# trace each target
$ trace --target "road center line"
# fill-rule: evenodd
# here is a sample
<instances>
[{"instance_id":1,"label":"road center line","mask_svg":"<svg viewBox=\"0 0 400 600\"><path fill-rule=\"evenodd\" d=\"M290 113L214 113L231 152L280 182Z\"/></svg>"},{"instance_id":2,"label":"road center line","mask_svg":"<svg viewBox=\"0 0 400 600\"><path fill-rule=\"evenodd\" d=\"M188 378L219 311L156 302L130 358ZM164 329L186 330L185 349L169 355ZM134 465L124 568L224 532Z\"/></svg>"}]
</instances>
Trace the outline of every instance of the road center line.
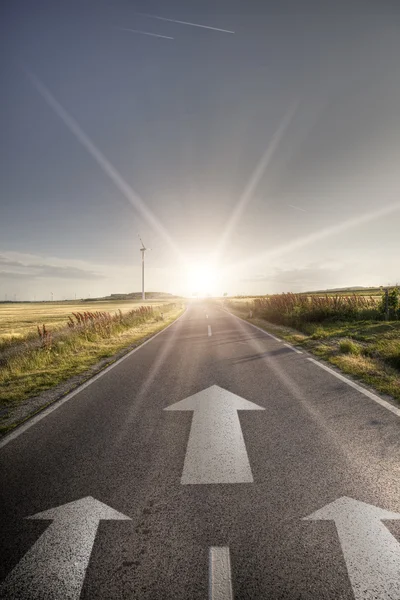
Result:
<instances>
[{"instance_id":1,"label":"road center line","mask_svg":"<svg viewBox=\"0 0 400 600\"><path fill-rule=\"evenodd\" d=\"M231 571L229 547L211 547L209 553L209 600L233 600L233 596L231 576Z\"/></svg>"},{"instance_id":2,"label":"road center line","mask_svg":"<svg viewBox=\"0 0 400 600\"><path fill-rule=\"evenodd\" d=\"M309 361L316 365L335 376L337 378L346 383L351 387L352 387L374 401L393 413L400 418L400 409L394 406L380 397L347 378L340 374L336 372L332 369L312 358L308 358Z\"/></svg>"},{"instance_id":3,"label":"road center line","mask_svg":"<svg viewBox=\"0 0 400 600\"><path fill-rule=\"evenodd\" d=\"M287 347L293 351L299 354L302 354L302 351L301 351L289 344L285 343L283 345Z\"/></svg>"},{"instance_id":4,"label":"road center line","mask_svg":"<svg viewBox=\"0 0 400 600\"><path fill-rule=\"evenodd\" d=\"M212 332L211 327L212 326L208 325L208 336L212 336Z\"/></svg>"}]
</instances>

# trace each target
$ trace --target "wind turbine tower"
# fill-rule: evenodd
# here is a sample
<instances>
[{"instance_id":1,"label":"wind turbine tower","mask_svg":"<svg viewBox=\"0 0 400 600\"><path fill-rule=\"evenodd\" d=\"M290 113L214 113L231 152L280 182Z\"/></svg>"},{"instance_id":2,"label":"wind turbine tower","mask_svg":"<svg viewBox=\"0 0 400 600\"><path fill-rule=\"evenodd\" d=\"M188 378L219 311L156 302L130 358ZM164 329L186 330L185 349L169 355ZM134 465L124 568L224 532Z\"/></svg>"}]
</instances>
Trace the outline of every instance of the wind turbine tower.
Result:
<instances>
[{"instance_id":1,"label":"wind turbine tower","mask_svg":"<svg viewBox=\"0 0 400 600\"><path fill-rule=\"evenodd\" d=\"M144 245L144 244L139 234L139 239L142 245L141 249L140 250L142 258L141 263L142 261L142 301L146 300L145 299L144 279L144 274L145 256L145 252L147 249Z\"/></svg>"}]
</instances>

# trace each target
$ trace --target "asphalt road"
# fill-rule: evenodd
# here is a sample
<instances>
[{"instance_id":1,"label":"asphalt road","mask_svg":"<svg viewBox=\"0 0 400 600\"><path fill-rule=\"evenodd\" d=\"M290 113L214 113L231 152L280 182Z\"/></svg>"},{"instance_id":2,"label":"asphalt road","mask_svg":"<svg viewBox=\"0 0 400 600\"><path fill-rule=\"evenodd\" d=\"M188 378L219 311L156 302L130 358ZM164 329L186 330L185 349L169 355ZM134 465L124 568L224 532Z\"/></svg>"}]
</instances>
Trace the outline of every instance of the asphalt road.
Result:
<instances>
[{"instance_id":1,"label":"asphalt road","mask_svg":"<svg viewBox=\"0 0 400 600\"><path fill-rule=\"evenodd\" d=\"M199 302L189 307L180 320L0 449L1 477L1 576L4 581L0 597L15 599L139 599L219 600L238 599L331 600L400 600L400 454L400 415L375 401L289 347L214 306ZM163 410L196 394L200 394L172 410ZM304 518L331 504L311 521ZM53 511L56 507L75 502L68 507ZM43 512L41 518L25 519Z\"/></svg>"}]
</instances>

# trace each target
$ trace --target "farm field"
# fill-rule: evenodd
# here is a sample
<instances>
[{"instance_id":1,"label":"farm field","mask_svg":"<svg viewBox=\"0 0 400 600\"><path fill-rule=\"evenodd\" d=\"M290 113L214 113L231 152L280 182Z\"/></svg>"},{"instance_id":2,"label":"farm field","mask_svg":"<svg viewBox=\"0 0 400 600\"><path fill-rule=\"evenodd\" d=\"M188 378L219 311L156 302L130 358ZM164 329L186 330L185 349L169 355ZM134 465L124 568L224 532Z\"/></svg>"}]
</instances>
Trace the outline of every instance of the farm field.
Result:
<instances>
[{"instance_id":1,"label":"farm field","mask_svg":"<svg viewBox=\"0 0 400 600\"><path fill-rule=\"evenodd\" d=\"M45 324L48 328L53 329L66 326L69 317L74 312L82 312L86 311L93 312L99 311L114 312L120 310L124 313L142 306L151 306L155 308L167 303L171 300L157 300L144 301L139 300L89 301L18 303L0 303L0 347L11 340L22 340L29 334L37 334L37 326Z\"/></svg>"},{"instance_id":2,"label":"farm field","mask_svg":"<svg viewBox=\"0 0 400 600\"><path fill-rule=\"evenodd\" d=\"M343 295L347 296L350 295L371 296L375 296L380 297L382 293L382 289L374 287L375 288L349 289L334 290L320 291L312 291L304 293L309 296L315 295L319 295L321 296L325 295L332 296ZM388 289L393 289L390 285Z\"/></svg>"}]
</instances>

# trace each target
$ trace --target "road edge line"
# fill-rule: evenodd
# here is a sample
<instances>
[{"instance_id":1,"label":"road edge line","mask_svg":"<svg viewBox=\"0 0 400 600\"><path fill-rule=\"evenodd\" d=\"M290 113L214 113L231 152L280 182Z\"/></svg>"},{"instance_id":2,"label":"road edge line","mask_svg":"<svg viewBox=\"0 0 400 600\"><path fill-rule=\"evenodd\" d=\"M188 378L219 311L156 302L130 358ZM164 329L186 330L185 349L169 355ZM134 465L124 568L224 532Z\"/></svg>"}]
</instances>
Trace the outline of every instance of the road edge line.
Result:
<instances>
[{"instance_id":1,"label":"road edge line","mask_svg":"<svg viewBox=\"0 0 400 600\"><path fill-rule=\"evenodd\" d=\"M277 337L263 329L244 319L225 309L220 309L222 310L228 314L251 326L256 329L260 331L266 335L279 342L283 342L283 340Z\"/></svg>"},{"instance_id":2,"label":"road edge line","mask_svg":"<svg viewBox=\"0 0 400 600\"><path fill-rule=\"evenodd\" d=\"M128 352L120 358L97 373L73 390L62 397L52 402L27 419L10 432L0 439L0 449L7 445L11 441L15 439L49 414L71 399L108 372L113 368L138 351L150 342L163 333L180 320L187 313L187 306L184 312L171 323L164 328L153 335Z\"/></svg>"},{"instance_id":3,"label":"road edge line","mask_svg":"<svg viewBox=\"0 0 400 600\"><path fill-rule=\"evenodd\" d=\"M327 366L315 359L307 356L307 360L318 366L328 372L355 389L374 401L380 405L393 413L400 418L400 408L398 408L387 401L381 398L377 395L356 383Z\"/></svg>"},{"instance_id":4,"label":"road edge line","mask_svg":"<svg viewBox=\"0 0 400 600\"><path fill-rule=\"evenodd\" d=\"M298 349L290 344L286 343L282 344L287 347L291 350L299 354L303 354L303 352Z\"/></svg>"},{"instance_id":5,"label":"road edge line","mask_svg":"<svg viewBox=\"0 0 400 600\"><path fill-rule=\"evenodd\" d=\"M302 354L306 359L320 367L363 394L391 412L400 418L400 408L398 408L393 404L385 400L376 394L363 387L342 374L338 373L333 369L327 366L318 360L311 357L307 357L308 351L297 351L294 346L292 349ZM238 319L278 341L282 342L284 341L274 336L268 332L246 320L241 318L227 310L221 307L222 311Z\"/></svg>"}]
</instances>

